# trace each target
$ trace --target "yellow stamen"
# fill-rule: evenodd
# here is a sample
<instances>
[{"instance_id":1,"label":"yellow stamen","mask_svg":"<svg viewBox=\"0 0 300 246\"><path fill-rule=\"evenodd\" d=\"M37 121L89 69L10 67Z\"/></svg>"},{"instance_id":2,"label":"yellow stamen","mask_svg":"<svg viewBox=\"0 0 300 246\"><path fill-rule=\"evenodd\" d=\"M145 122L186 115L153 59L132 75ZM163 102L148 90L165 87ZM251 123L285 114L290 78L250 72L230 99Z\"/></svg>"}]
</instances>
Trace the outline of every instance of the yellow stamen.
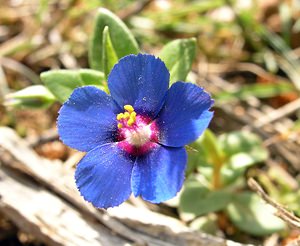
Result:
<instances>
[{"instance_id":1,"label":"yellow stamen","mask_svg":"<svg viewBox=\"0 0 300 246\"><path fill-rule=\"evenodd\" d=\"M119 113L117 116L117 120L120 120L124 118L124 114L123 113Z\"/></svg>"},{"instance_id":2,"label":"yellow stamen","mask_svg":"<svg viewBox=\"0 0 300 246\"><path fill-rule=\"evenodd\" d=\"M136 112L131 112L130 116L130 120L131 118L135 123L136 117Z\"/></svg>"},{"instance_id":3,"label":"yellow stamen","mask_svg":"<svg viewBox=\"0 0 300 246\"><path fill-rule=\"evenodd\" d=\"M117 120L120 121L117 126L118 126L119 129L123 127L124 121L122 120L127 120L127 125L130 127L135 123L136 119L136 115L137 115L134 109L131 105L125 105L124 107L125 111L126 112L117 114ZM120 123L121 122L123 123Z\"/></svg>"},{"instance_id":4,"label":"yellow stamen","mask_svg":"<svg viewBox=\"0 0 300 246\"><path fill-rule=\"evenodd\" d=\"M124 108L124 109L130 113L134 111L134 110L133 106L129 105L125 105Z\"/></svg>"},{"instance_id":5,"label":"yellow stamen","mask_svg":"<svg viewBox=\"0 0 300 246\"><path fill-rule=\"evenodd\" d=\"M132 126L134 123L134 121L131 117L127 122L128 126Z\"/></svg>"}]
</instances>

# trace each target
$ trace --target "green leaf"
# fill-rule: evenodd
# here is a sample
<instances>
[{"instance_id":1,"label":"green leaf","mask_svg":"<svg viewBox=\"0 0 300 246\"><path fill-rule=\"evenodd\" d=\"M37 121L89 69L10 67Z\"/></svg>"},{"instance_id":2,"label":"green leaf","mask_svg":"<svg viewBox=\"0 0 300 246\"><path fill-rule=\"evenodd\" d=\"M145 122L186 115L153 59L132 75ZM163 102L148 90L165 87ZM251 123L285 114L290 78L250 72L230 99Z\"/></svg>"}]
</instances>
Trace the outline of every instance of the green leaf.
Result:
<instances>
[{"instance_id":1,"label":"green leaf","mask_svg":"<svg viewBox=\"0 0 300 246\"><path fill-rule=\"evenodd\" d=\"M190 223L189 227L193 230L198 230L202 232L214 235L220 230L218 226L218 219L216 215L217 214L209 214L206 216L204 216L197 218Z\"/></svg>"},{"instance_id":2,"label":"green leaf","mask_svg":"<svg viewBox=\"0 0 300 246\"><path fill-rule=\"evenodd\" d=\"M246 153L241 153L233 155L228 161L227 164L230 167L234 170L246 168L255 164L265 161L268 157L268 152L263 148L254 148L256 149L252 151L254 152Z\"/></svg>"},{"instance_id":3,"label":"green leaf","mask_svg":"<svg viewBox=\"0 0 300 246\"><path fill-rule=\"evenodd\" d=\"M102 58L103 56L103 32L105 27L108 26L110 30L110 35L112 47L114 47L115 52L118 58L119 59L129 54L137 54L139 51L138 45L134 37L130 31L120 18L108 10L103 8L100 8L97 13L94 25L92 37L89 46L89 61L90 67L97 70L104 71L104 66Z\"/></svg>"},{"instance_id":4,"label":"green leaf","mask_svg":"<svg viewBox=\"0 0 300 246\"><path fill-rule=\"evenodd\" d=\"M228 159L225 165L233 169L238 169L245 168L254 164L264 161L268 158L268 153L267 149L263 147L262 140L257 135L250 132L242 131L233 132L221 135L219 139L220 140L220 144L226 155Z\"/></svg>"},{"instance_id":5,"label":"green leaf","mask_svg":"<svg viewBox=\"0 0 300 246\"><path fill-rule=\"evenodd\" d=\"M11 93L5 96L5 98L4 105L8 107L21 108L46 108L56 101L55 97L54 96L45 86L39 85L35 85L27 87L26 88L13 93Z\"/></svg>"},{"instance_id":6,"label":"green leaf","mask_svg":"<svg viewBox=\"0 0 300 246\"><path fill-rule=\"evenodd\" d=\"M67 100L75 88L86 85L94 85L99 87L104 90L105 90L104 78L104 74L101 72L89 69L81 69L77 70L54 70L41 73L41 79L46 86L61 103Z\"/></svg>"},{"instance_id":7,"label":"green leaf","mask_svg":"<svg viewBox=\"0 0 300 246\"><path fill-rule=\"evenodd\" d=\"M226 102L240 100L245 100L252 96L252 97L263 98L267 98L281 95L286 93L295 92L295 87L293 84L285 82L278 82L280 83L264 84L260 84L246 85L233 92L224 91L216 94L214 96L215 101L216 99L216 104L219 105Z\"/></svg>"},{"instance_id":8,"label":"green leaf","mask_svg":"<svg viewBox=\"0 0 300 246\"><path fill-rule=\"evenodd\" d=\"M200 182L194 179L195 180L188 180L185 184L183 191L180 197L179 210L180 214L184 216L183 217L192 219L192 218L212 212L218 211L224 209L231 200L231 194L223 190L213 191L209 190L208 188L203 186Z\"/></svg>"},{"instance_id":9,"label":"green leaf","mask_svg":"<svg viewBox=\"0 0 300 246\"><path fill-rule=\"evenodd\" d=\"M262 142L262 141L259 136L253 133L246 131L233 131L233 132L222 134L219 138L219 142L222 148L228 156L229 156L242 152L247 152L252 151L252 149L257 147L261 148Z\"/></svg>"},{"instance_id":10,"label":"green leaf","mask_svg":"<svg viewBox=\"0 0 300 246\"><path fill-rule=\"evenodd\" d=\"M118 61L118 57L117 56L114 48L112 44L110 36L109 28L110 27L106 26L103 31L103 51L102 56L103 54L102 60L103 58L104 73L107 80L108 75L113 67Z\"/></svg>"},{"instance_id":11,"label":"green leaf","mask_svg":"<svg viewBox=\"0 0 300 246\"><path fill-rule=\"evenodd\" d=\"M272 214L276 211L269 205L263 202L256 194L248 192L244 192L233 196L233 202L229 204L226 210L230 218L235 225L241 230L250 234L257 236L261 236L268 235L275 232L282 230L285 228L284 222Z\"/></svg>"},{"instance_id":12,"label":"green leaf","mask_svg":"<svg viewBox=\"0 0 300 246\"><path fill-rule=\"evenodd\" d=\"M186 78L190 70L196 55L196 38L191 38L189 39L180 39L172 41L164 46L160 53L159 57L164 61L166 65L170 72L170 85L177 81L185 81Z\"/></svg>"}]
</instances>

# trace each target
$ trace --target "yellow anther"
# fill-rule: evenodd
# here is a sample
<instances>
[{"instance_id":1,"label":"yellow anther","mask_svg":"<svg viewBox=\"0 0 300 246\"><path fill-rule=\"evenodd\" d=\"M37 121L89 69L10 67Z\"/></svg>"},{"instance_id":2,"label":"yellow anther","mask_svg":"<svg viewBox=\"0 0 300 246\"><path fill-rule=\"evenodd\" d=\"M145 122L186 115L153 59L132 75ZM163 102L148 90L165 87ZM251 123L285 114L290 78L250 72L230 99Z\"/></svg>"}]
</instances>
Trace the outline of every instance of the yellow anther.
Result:
<instances>
[{"instance_id":1,"label":"yellow anther","mask_svg":"<svg viewBox=\"0 0 300 246\"><path fill-rule=\"evenodd\" d=\"M117 116L117 120L120 120L124 118L124 114L123 113L119 113Z\"/></svg>"},{"instance_id":2,"label":"yellow anther","mask_svg":"<svg viewBox=\"0 0 300 246\"><path fill-rule=\"evenodd\" d=\"M134 108L130 105L126 105L125 104L124 109L130 113L134 111Z\"/></svg>"},{"instance_id":3,"label":"yellow anther","mask_svg":"<svg viewBox=\"0 0 300 246\"><path fill-rule=\"evenodd\" d=\"M124 122L120 120L127 120L127 124L129 127L133 125L135 123L136 119L136 113L131 105L125 105L124 107L125 111L126 112L117 114L117 120L122 122L123 123L118 123L118 125L117 125L119 129L123 127Z\"/></svg>"},{"instance_id":4,"label":"yellow anther","mask_svg":"<svg viewBox=\"0 0 300 246\"><path fill-rule=\"evenodd\" d=\"M131 117L127 122L128 127L129 126L132 126L134 123L134 121Z\"/></svg>"},{"instance_id":5,"label":"yellow anther","mask_svg":"<svg viewBox=\"0 0 300 246\"><path fill-rule=\"evenodd\" d=\"M136 117L136 112L131 112L130 116L130 120L131 118L135 123Z\"/></svg>"}]
</instances>

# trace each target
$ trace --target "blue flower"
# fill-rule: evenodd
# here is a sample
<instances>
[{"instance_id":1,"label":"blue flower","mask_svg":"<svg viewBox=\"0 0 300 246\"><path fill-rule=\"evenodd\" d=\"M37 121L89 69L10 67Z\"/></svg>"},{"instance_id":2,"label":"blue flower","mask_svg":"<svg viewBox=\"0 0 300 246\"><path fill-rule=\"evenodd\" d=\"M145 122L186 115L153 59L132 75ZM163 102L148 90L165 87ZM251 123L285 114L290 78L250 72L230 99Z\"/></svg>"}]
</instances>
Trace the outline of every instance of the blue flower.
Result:
<instances>
[{"instance_id":1,"label":"blue flower","mask_svg":"<svg viewBox=\"0 0 300 246\"><path fill-rule=\"evenodd\" d=\"M86 86L75 89L68 101L65 102L60 110L57 124L60 137L65 144L80 151L87 152L76 168L75 178L78 189L85 200L91 202L95 207L102 208L117 206L129 198L131 193L153 203L157 203L173 198L182 187L187 159L187 155L184 146L196 140L208 126L213 114L209 110L213 103L210 95L201 88L191 83L176 82L169 88L169 73L164 63L159 59L147 54L125 56L114 66L108 78L109 95L94 86Z\"/></svg>"}]
</instances>

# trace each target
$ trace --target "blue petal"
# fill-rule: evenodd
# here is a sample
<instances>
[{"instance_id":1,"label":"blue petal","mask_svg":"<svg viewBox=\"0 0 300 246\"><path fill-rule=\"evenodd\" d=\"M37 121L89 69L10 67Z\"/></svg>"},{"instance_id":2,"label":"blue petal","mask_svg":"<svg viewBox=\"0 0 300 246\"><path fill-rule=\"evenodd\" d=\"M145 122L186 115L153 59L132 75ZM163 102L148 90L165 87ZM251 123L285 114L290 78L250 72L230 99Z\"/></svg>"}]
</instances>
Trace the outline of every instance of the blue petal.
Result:
<instances>
[{"instance_id":1,"label":"blue petal","mask_svg":"<svg viewBox=\"0 0 300 246\"><path fill-rule=\"evenodd\" d=\"M57 122L58 132L61 139L66 145L81 151L88 151L100 145L114 141L114 133L116 132L117 128L116 116L113 111L114 107L115 107L114 102L106 93L92 86L86 86L75 89L68 101L65 102L59 112L58 120Z\"/></svg>"},{"instance_id":2,"label":"blue petal","mask_svg":"<svg viewBox=\"0 0 300 246\"><path fill-rule=\"evenodd\" d=\"M169 81L169 73L164 63L159 59L151 55L139 54L138 56L130 55L123 58L114 66L108 78L108 85L111 95L122 109L124 105L128 104L132 105L137 113L144 114L154 118L161 109L168 87Z\"/></svg>"},{"instance_id":3,"label":"blue petal","mask_svg":"<svg viewBox=\"0 0 300 246\"><path fill-rule=\"evenodd\" d=\"M100 146L90 151L78 164L75 174L76 184L81 194L85 200L92 203L96 208L106 208L120 205L123 202L128 199L131 193L131 174L134 162L134 161L114 143Z\"/></svg>"},{"instance_id":4,"label":"blue petal","mask_svg":"<svg viewBox=\"0 0 300 246\"><path fill-rule=\"evenodd\" d=\"M135 196L141 196L145 200L155 203L158 203L170 199L175 196L177 192L181 189L184 179L184 175L187 159L185 148L171 148L158 145L150 152L142 156L138 157L134 165L132 173L132 190Z\"/></svg>"},{"instance_id":5,"label":"blue petal","mask_svg":"<svg viewBox=\"0 0 300 246\"><path fill-rule=\"evenodd\" d=\"M159 130L159 138L158 142L164 145L174 147L180 147L190 143L196 140L208 126L213 116L212 112L208 111L212 105L213 101L208 93L207 93L201 88L191 83L176 82L172 85L167 95L165 104L157 117L156 123L157 123Z\"/></svg>"}]
</instances>

